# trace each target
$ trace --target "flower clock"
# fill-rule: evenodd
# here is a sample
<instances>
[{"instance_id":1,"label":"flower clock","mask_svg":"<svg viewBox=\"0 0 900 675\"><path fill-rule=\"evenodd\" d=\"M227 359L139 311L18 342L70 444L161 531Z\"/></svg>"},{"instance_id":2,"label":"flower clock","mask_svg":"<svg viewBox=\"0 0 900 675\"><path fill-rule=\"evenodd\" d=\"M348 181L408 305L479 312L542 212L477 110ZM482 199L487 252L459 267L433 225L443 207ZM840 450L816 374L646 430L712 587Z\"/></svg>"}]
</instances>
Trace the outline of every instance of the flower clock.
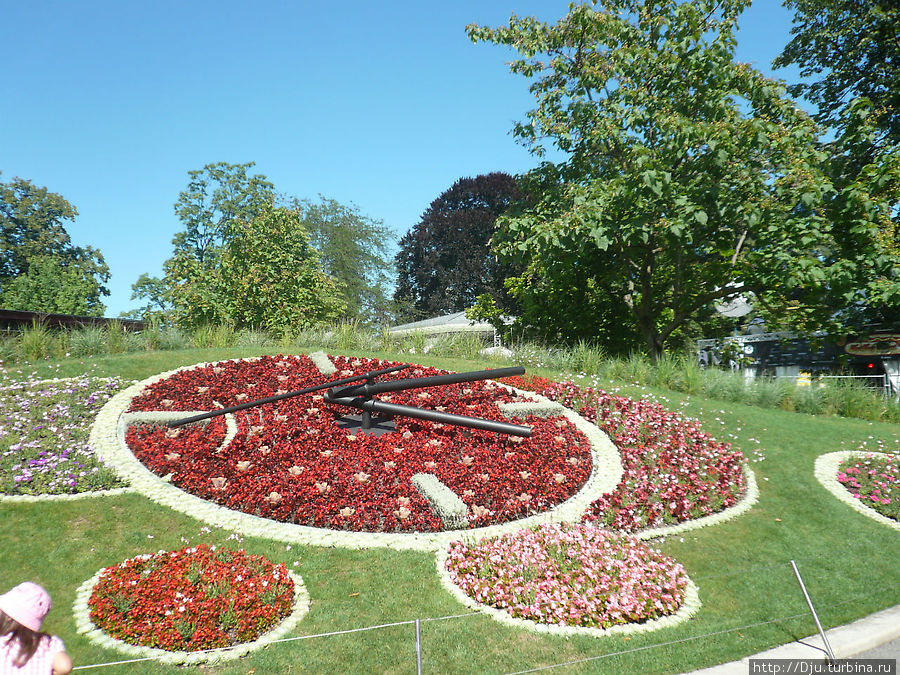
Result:
<instances>
[{"instance_id":1,"label":"flower clock","mask_svg":"<svg viewBox=\"0 0 900 675\"><path fill-rule=\"evenodd\" d=\"M699 609L698 592L679 565L622 531L644 538L709 524L747 509L755 499L755 484L741 453L707 435L697 424L654 404L538 378L453 382L409 390L389 385L394 380L443 377L441 370L377 360L319 355L275 356L197 365L149 379L122 393L99 417L92 436L124 476L151 498L222 526L289 541L360 547L377 545L437 550L438 572L446 588L462 601L505 621L541 630L598 633L663 627L681 621ZM359 402L373 382L329 390L307 391L334 380L358 379L370 371L383 371L374 390L381 410L417 408L496 423L526 425L531 433L520 435L400 414L380 434L349 423L347 401ZM189 621L178 625L192 636L201 629ZM170 640L184 639L176 628Z\"/></svg>"},{"instance_id":2,"label":"flower clock","mask_svg":"<svg viewBox=\"0 0 900 675\"><path fill-rule=\"evenodd\" d=\"M364 532L430 532L455 527L477 527L519 519L551 508L570 498L586 483L594 466L589 441L565 416L539 417L527 414L524 421L532 430L529 438L399 416L392 432L379 435L344 429L345 408L325 402L324 392L290 397L235 413L236 435L226 443L226 422L222 416L178 428L138 423L129 426L125 439L133 454L153 472L183 490L226 507L269 519L313 527ZM149 386L131 401L130 413L212 410L285 393L329 381L395 365L366 359L333 358L335 373L325 375L308 356L224 362L181 371ZM381 401L507 423L500 406L525 399L492 382L470 382L396 392L378 397ZM390 373L384 380L438 375L440 371L417 366L409 372ZM462 504L455 520L444 504Z\"/></svg>"},{"instance_id":3,"label":"flower clock","mask_svg":"<svg viewBox=\"0 0 900 675\"><path fill-rule=\"evenodd\" d=\"M161 551L154 555L143 555L102 570L79 590L80 600L76 602L76 618L83 632L105 644L134 649L132 653L160 655L169 661L198 660L215 655L200 652L227 648L232 658L266 641L259 639L281 623L279 634L290 626L283 625L288 617L292 625L304 614L308 606L301 580L290 574L283 564L274 564L262 556L215 546L199 545L175 551ZM79 613L79 602L86 604Z\"/></svg>"}]
</instances>

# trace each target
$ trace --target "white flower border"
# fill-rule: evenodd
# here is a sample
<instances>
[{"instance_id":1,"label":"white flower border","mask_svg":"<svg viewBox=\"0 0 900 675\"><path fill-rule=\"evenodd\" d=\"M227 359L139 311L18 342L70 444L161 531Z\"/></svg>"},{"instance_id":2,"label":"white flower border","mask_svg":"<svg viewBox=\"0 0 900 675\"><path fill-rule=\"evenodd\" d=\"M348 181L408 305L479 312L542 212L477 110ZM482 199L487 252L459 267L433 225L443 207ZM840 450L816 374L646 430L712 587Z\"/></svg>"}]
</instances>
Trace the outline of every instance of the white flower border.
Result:
<instances>
[{"instance_id":1,"label":"white flower border","mask_svg":"<svg viewBox=\"0 0 900 675\"><path fill-rule=\"evenodd\" d=\"M698 612L702 605L697 587L689 578L684 598L678 611L674 614L643 622L617 625L606 629L576 626L561 626L557 624L548 624L512 616L509 612L474 600L452 581L450 574L446 567L448 552L446 548L438 551L435 558L438 576L442 585L454 598L467 607L485 614L499 622L515 628L523 629L542 634L567 637L576 636L604 637L612 635L630 634L654 631L675 626L687 620Z\"/></svg>"},{"instance_id":2,"label":"white flower border","mask_svg":"<svg viewBox=\"0 0 900 675\"><path fill-rule=\"evenodd\" d=\"M92 498L113 496L130 493L136 491L131 487L124 487L70 494L50 494L28 495L0 495L0 503L29 503L52 502L61 502Z\"/></svg>"},{"instance_id":3,"label":"white flower border","mask_svg":"<svg viewBox=\"0 0 900 675\"><path fill-rule=\"evenodd\" d=\"M78 493L23 495L16 495L0 494L0 503L20 503L61 502L97 497L112 496L134 492L133 488L126 486L125 487L88 491ZM71 377L67 378L54 378L20 383L30 386L63 382L76 381L83 379L82 377ZM109 382L119 378L88 376L92 379ZM0 391L19 389L21 387L17 384L0 387Z\"/></svg>"},{"instance_id":4,"label":"white flower border","mask_svg":"<svg viewBox=\"0 0 900 675\"><path fill-rule=\"evenodd\" d=\"M821 485L839 500L865 516L894 529L900 531L900 523L881 514L872 508L865 505L857 499L853 498L849 491L837 479L837 474L841 463L847 459L856 458L864 458L869 455L888 454L871 451L851 450L829 453L817 457L814 467L814 475Z\"/></svg>"},{"instance_id":5,"label":"white flower border","mask_svg":"<svg viewBox=\"0 0 900 675\"><path fill-rule=\"evenodd\" d=\"M73 606L73 612L77 633L82 634L91 642L100 647L114 649L134 658L152 658L164 663L175 664L186 664L213 663L240 658L251 652L262 648L282 638L296 626L308 613L310 605L310 596L301 577L288 570L288 574L294 583L294 610L274 628L253 641L229 647L192 652L172 651L149 647L134 645L112 637L95 625L90 619L90 610L88 603L93 589L106 568L103 568L78 588Z\"/></svg>"}]
</instances>

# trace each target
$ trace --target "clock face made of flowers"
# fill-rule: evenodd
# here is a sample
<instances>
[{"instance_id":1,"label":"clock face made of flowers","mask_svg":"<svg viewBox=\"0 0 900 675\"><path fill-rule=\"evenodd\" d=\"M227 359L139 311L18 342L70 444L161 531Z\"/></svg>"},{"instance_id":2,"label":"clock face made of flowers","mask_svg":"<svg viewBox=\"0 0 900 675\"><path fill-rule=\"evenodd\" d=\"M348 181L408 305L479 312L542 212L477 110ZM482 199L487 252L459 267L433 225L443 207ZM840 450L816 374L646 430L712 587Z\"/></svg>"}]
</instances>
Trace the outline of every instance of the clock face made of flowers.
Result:
<instances>
[{"instance_id":1,"label":"clock face made of flowers","mask_svg":"<svg viewBox=\"0 0 900 675\"><path fill-rule=\"evenodd\" d=\"M529 438L406 416L396 416L389 432L378 435L346 428L347 407L328 401L328 391L309 392L174 428L140 421L163 413L176 418L233 406L399 365L375 360L316 355L265 357L208 364L181 370L149 385L131 399L125 442L144 467L186 492L230 509L286 523L354 532L432 532L495 525L546 512L573 497L591 478L594 463L591 443L569 413L506 416L517 405L529 408L528 398L491 381L456 382L423 389L403 389L378 394L379 402L492 421L500 425L523 421L531 430ZM431 367L412 366L380 375L377 382L444 375Z\"/></svg>"}]
</instances>

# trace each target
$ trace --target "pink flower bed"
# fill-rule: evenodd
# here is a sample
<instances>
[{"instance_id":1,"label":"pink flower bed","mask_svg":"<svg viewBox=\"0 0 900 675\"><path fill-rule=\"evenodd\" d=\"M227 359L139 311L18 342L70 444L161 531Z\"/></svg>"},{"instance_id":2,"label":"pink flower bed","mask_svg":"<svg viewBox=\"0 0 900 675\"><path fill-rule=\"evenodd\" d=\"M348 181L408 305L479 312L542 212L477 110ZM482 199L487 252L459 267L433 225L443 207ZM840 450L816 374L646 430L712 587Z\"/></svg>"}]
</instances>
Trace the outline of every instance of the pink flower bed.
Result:
<instances>
[{"instance_id":1,"label":"pink flower bed","mask_svg":"<svg viewBox=\"0 0 900 675\"><path fill-rule=\"evenodd\" d=\"M889 518L900 521L900 455L885 453L868 454L863 458L848 459L841 464L837 479L850 493L854 498Z\"/></svg>"},{"instance_id":2,"label":"pink flower bed","mask_svg":"<svg viewBox=\"0 0 900 675\"><path fill-rule=\"evenodd\" d=\"M529 417L523 422L532 427L532 438L525 439L398 416L396 432L378 436L346 433L335 421L349 410L325 404L319 391L235 413L239 433L223 450L217 451L226 431L221 418L173 430L147 424L130 427L125 439L137 458L159 476L170 475L173 484L193 494L237 510L285 522L355 531L440 531L444 525L409 481L414 473L432 473L467 504L472 527L514 520L557 506L581 488L590 475L592 464L589 442L567 419ZM396 364L377 360L332 357L339 373L323 377L308 357L277 356L227 362L181 371L150 386L132 401L130 411L213 410ZM498 384L475 382L379 395L380 400L507 422L496 404L519 399ZM420 366L388 375L384 379L419 377L443 372Z\"/></svg>"},{"instance_id":3,"label":"pink flower bed","mask_svg":"<svg viewBox=\"0 0 900 675\"><path fill-rule=\"evenodd\" d=\"M594 501L583 519L618 530L630 532L694 519L721 511L735 504L745 492L746 480L743 470L744 455L726 443L719 442L701 428L697 420L689 420L652 402L613 395L597 389L580 387L570 382L558 383L542 378L510 378L504 381L517 387L535 391L572 409L599 426L619 449L624 470L623 478L616 489Z\"/></svg>"},{"instance_id":4,"label":"pink flower bed","mask_svg":"<svg viewBox=\"0 0 900 675\"><path fill-rule=\"evenodd\" d=\"M641 623L677 612L683 602L688 584L686 571L674 560L654 551L635 538L587 525L546 524L534 529L514 532L469 546L457 541L451 545L446 565L452 580L469 596L479 602L505 610L512 616L547 624L603 628L629 623Z\"/></svg>"}]
</instances>

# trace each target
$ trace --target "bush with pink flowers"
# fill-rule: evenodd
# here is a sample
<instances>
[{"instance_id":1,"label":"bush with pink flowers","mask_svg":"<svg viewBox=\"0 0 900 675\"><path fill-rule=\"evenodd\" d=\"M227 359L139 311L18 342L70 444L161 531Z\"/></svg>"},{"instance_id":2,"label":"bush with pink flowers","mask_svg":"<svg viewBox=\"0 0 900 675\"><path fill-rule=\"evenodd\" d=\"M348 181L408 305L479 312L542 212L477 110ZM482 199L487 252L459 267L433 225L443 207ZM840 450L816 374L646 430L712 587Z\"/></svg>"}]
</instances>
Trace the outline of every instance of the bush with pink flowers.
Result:
<instances>
[{"instance_id":1,"label":"bush with pink flowers","mask_svg":"<svg viewBox=\"0 0 900 675\"><path fill-rule=\"evenodd\" d=\"M472 545L456 542L451 545L446 561L450 579L467 595L478 602L504 610L511 616L546 624L607 629L616 625L642 623L676 613L684 601L689 582L686 572L676 561L657 552L635 538L588 525L546 524L533 529L513 532Z\"/></svg>"},{"instance_id":2,"label":"bush with pink flowers","mask_svg":"<svg viewBox=\"0 0 900 675\"><path fill-rule=\"evenodd\" d=\"M850 458L841 463L837 479L850 493L853 498L858 499L860 503L875 509L878 513L900 522L900 455L887 453L871 453L862 458Z\"/></svg>"},{"instance_id":3,"label":"bush with pink flowers","mask_svg":"<svg viewBox=\"0 0 900 675\"><path fill-rule=\"evenodd\" d=\"M509 378L503 381L517 387L535 391L572 409L598 425L619 449L624 470L623 477L616 489L594 501L583 520L629 532L692 520L721 511L735 504L745 492L744 455L702 430L698 421L685 418L650 401L636 400L568 382L558 383L542 378Z\"/></svg>"}]
</instances>

